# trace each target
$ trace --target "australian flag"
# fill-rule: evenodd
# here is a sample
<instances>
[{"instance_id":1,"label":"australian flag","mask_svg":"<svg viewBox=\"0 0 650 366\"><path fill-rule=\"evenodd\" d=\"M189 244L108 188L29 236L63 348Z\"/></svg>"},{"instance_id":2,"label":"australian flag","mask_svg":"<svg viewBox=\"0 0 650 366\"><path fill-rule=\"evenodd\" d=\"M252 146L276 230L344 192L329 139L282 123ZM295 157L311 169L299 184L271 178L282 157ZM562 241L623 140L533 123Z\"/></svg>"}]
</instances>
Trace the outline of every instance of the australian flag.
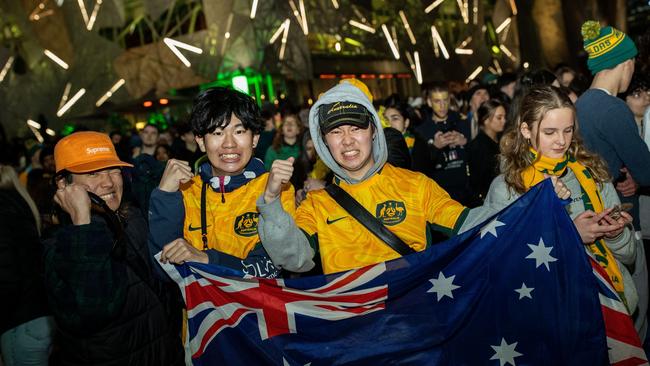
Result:
<instances>
[{"instance_id":1,"label":"australian flag","mask_svg":"<svg viewBox=\"0 0 650 366\"><path fill-rule=\"evenodd\" d=\"M244 278L244 274L224 267L191 263L180 266L164 265L164 269L180 286L187 306L188 326L186 341L187 358L195 365L476 365L642 365L648 362L625 306L608 281L607 275L588 255L571 220L549 181L545 181L495 216L476 228L421 252L394 260L337 274L296 279Z\"/></svg>"}]
</instances>

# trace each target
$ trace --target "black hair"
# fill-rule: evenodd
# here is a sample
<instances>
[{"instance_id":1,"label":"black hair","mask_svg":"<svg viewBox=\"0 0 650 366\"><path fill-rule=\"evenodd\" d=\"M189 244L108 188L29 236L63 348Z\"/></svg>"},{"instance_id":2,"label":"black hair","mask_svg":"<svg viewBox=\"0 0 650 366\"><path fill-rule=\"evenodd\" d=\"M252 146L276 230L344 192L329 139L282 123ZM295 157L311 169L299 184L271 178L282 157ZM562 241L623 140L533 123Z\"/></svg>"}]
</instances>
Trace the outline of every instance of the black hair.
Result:
<instances>
[{"instance_id":1,"label":"black hair","mask_svg":"<svg viewBox=\"0 0 650 366\"><path fill-rule=\"evenodd\" d=\"M650 78L644 74L639 72L635 72L627 89L625 92L618 95L624 100L630 95L637 91L646 91L650 90Z\"/></svg>"},{"instance_id":2,"label":"black hair","mask_svg":"<svg viewBox=\"0 0 650 366\"><path fill-rule=\"evenodd\" d=\"M54 155L54 147L50 145L45 145L41 150L41 152L39 156L39 162L43 165L45 157Z\"/></svg>"},{"instance_id":3,"label":"black hair","mask_svg":"<svg viewBox=\"0 0 650 366\"><path fill-rule=\"evenodd\" d=\"M240 92L229 88L221 87L214 87L206 90L200 93L194 100L194 105L191 112L189 122L195 135L201 137L213 132L218 128L224 128L229 125L231 117L233 114L242 122L245 129L250 130L255 134L259 134L262 130L263 124L260 114L260 110L254 100L246 94Z\"/></svg>"},{"instance_id":4,"label":"black hair","mask_svg":"<svg viewBox=\"0 0 650 366\"><path fill-rule=\"evenodd\" d=\"M508 72L504 72L498 79L497 84L497 88L501 89L500 88L512 83L518 81L518 76L514 73Z\"/></svg>"},{"instance_id":5,"label":"black hair","mask_svg":"<svg viewBox=\"0 0 650 366\"><path fill-rule=\"evenodd\" d=\"M418 119L413 107L412 107L407 103L403 102L396 98L390 98L392 99L387 99L387 103L383 106L387 109L391 108L397 110L405 120L408 119L409 123L408 130L411 130L421 122Z\"/></svg>"}]
</instances>

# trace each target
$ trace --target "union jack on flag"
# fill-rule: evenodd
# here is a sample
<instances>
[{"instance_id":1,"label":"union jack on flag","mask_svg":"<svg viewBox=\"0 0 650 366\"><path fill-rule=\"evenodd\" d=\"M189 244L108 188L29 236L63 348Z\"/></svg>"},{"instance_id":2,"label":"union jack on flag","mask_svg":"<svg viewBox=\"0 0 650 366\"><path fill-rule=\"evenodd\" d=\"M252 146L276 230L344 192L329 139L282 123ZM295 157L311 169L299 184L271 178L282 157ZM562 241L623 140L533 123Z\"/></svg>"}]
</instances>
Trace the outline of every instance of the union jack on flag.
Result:
<instances>
[{"instance_id":1,"label":"union jack on flag","mask_svg":"<svg viewBox=\"0 0 650 366\"><path fill-rule=\"evenodd\" d=\"M421 365L649 365L626 308L610 284L607 274L587 255L573 224L549 182L543 182L500 213L476 228L421 252L391 261L336 274L295 279L273 279L245 278L243 273L221 266L187 263L181 266L163 265L164 270L179 284L187 306L188 324L186 347L188 361L196 365L384 365L388 364Z\"/></svg>"}]
</instances>

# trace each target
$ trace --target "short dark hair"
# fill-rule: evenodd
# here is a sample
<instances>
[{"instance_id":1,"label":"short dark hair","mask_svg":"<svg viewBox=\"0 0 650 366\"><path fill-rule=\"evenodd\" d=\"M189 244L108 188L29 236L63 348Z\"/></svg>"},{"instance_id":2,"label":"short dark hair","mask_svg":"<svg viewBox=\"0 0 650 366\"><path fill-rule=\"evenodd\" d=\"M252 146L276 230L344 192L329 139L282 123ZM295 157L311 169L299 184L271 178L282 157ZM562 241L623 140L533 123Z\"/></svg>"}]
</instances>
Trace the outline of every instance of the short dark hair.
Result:
<instances>
[{"instance_id":1,"label":"short dark hair","mask_svg":"<svg viewBox=\"0 0 650 366\"><path fill-rule=\"evenodd\" d=\"M263 122L260 115L260 111L254 100L249 96L243 93L229 88L221 87L214 87L201 92L194 100L194 105L191 112L189 122L195 135L200 137L213 132L218 128L225 128L230 123L231 115L234 114L237 118L241 120L245 129L250 130L255 134L259 134L262 130Z\"/></svg>"},{"instance_id":2,"label":"short dark hair","mask_svg":"<svg viewBox=\"0 0 650 366\"><path fill-rule=\"evenodd\" d=\"M161 129L157 125L150 123L146 123L144 127L143 127L141 131L142 131L148 127L152 127L156 129L157 133L159 134L161 133Z\"/></svg>"}]
</instances>

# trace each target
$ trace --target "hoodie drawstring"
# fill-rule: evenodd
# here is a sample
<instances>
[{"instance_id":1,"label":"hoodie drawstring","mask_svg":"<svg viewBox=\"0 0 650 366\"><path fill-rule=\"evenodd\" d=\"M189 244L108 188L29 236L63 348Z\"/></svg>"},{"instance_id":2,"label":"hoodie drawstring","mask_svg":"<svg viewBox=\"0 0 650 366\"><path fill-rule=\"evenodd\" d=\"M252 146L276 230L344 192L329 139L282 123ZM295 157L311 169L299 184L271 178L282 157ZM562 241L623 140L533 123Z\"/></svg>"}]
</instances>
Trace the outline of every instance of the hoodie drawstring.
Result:
<instances>
[{"instance_id":1,"label":"hoodie drawstring","mask_svg":"<svg viewBox=\"0 0 650 366\"><path fill-rule=\"evenodd\" d=\"M225 181L225 176L219 176L219 183L221 195L221 202L224 203L225 203L224 187Z\"/></svg>"}]
</instances>

